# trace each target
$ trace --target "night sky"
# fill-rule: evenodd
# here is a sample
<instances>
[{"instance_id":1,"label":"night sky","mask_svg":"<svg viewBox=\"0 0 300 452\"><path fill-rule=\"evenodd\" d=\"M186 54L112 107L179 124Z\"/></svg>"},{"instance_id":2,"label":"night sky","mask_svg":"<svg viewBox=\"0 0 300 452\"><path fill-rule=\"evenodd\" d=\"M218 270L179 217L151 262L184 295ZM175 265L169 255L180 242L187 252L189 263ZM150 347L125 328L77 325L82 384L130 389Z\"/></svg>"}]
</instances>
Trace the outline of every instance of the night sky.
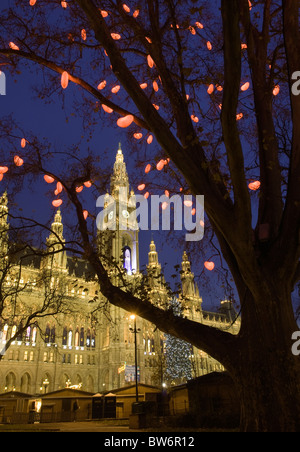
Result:
<instances>
[{"instance_id":1,"label":"night sky","mask_svg":"<svg viewBox=\"0 0 300 452\"><path fill-rule=\"evenodd\" d=\"M78 87L71 83L64 92L63 99L55 93L51 97L49 102L38 98L34 87L44 80L39 66L32 63L29 68L24 65L22 71L13 75L7 74L6 96L0 96L0 120L7 115L11 114L25 134L29 132L39 137L40 141L44 137L53 144L54 149L64 150L73 146L78 146L82 149L90 148L98 156L103 157L101 164L111 171L113 166L119 142L121 142L129 176L129 181L135 184L139 178L144 178L143 166L138 168L130 151L128 139L122 129L104 124L99 113L99 123L93 129L92 139L88 139L80 117L74 109L74 100L78 94ZM159 253L159 260L162 265L167 280L171 282L171 276L174 272L173 265L180 264L185 245L181 243L169 245L164 231L157 232L141 231L139 236L140 244L140 267L145 266L148 258L149 244L153 236ZM35 187L29 187L17 196L16 201L23 210L24 215L32 216L41 222L49 224L54 217L55 209L51 204L50 198L44 195L49 187L42 181ZM192 270L198 278L200 293L203 297L203 309L212 309L218 307L220 301L224 296L223 290L215 282L219 262L216 258L216 268L214 272L209 272L201 267L192 266ZM10 189L5 178L0 183L0 193L7 189L9 194ZM9 0L1 0L0 10L10 4ZM5 149L2 149L0 144L0 161L1 155L5 156ZM95 198L89 208L95 210ZM62 204L63 221L66 215ZM0 68L5 72L5 66Z\"/></svg>"}]
</instances>

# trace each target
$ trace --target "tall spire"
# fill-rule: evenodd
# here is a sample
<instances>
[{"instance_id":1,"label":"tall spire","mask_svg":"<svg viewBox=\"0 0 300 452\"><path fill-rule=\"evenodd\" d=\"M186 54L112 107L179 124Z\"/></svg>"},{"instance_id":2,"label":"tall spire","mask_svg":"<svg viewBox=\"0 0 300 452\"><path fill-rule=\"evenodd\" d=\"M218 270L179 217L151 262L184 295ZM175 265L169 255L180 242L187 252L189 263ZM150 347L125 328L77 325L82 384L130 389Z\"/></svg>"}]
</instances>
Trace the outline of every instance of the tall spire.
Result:
<instances>
[{"instance_id":1,"label":"tall spire","mask_svg":"<svg viewBox=\"0 0 300 452\"><path fill-rule=\"evenodd\" d=\"M121 143L119 143L119 147L116 156L116 158L113 169L113 173L111 177L111 192L112 196L117 197L118 197L120 187L125 187L127 196L128 198L129 190L129 183L127 171L125 161L124 163L124 158L121 147Z\"/></svg>"},{"instance_id":2,"label":"tall spire","mask_svg":"<svg viewBox=\"0 0 300 452\"><path fill-rule=\"evenodd\" d=\"M158 254L156 250L156 246L153 239L152 239L149 247L150 249L150 250L148 254L148 267L156 267L159 265L158 260Z\"/></svg>"},{"instance_id":3,"label":"tall spire","mask_svg":"<svg viewBox=\"0 0 300 452\"><path fill-rule=\"evenodd\" d=\"M183 296L195 296L195 292L194 275L191 271L191 265L187 254L185 250L182 259L182 271L181 275L182 285L182 290Z\"/></svg>"},{"instance_id":4,"label":"tall spire","mask_svg":"<svg viewBox=\"0 0 300 452\"><path fill-rule=\"evenodd\" d=\"M148 254L148 260L147 269L148 279L149 283L152 288L163 288L164 283L164 279L161 273L161 266L158 260L158 254L156 250L156 246L153 239L152 239L149 247L150 249L149 253Z\"/></svg>"},{"instance_id":5,"label":"tall spire","mask_svg":"<svg viewBox=\"0 0 300 452\"><path fill-rule=\"evenodd\" d=\"M46 258L46 262L47 268L53 268L62 270L66 270L67 259L66 258L66 252L64 248L65 241L63 235L63 228L61 212L59 207L55 215L54 220L51 226L51 231L49 236L46 241L47 248L47 252L54 254L49 254Z\"/></svg>"},{"instance_id":6,"label":"tall spire","mask_svg":"<svg viewBox=\"0 0 300 452\"><path fill-rule=\"evenodd\" d=\"M5 191L1 197L0 200L0 256L4 257L7 253L8 249L8 233L9 225L7 220L8 216L8 205L7 207L8 201L7 192Z\"/></svg>"}]
</instances>

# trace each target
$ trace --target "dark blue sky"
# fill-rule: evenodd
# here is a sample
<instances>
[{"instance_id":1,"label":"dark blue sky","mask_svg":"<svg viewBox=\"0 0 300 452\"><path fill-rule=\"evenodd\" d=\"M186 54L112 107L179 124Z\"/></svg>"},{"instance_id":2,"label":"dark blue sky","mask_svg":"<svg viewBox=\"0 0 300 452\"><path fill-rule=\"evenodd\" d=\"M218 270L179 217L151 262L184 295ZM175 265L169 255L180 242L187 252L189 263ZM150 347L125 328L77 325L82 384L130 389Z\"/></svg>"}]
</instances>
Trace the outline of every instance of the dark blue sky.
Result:
<instances>
[{"instance_id":1,"label":"dark blue sky","mask_svg":"<svg viewBox=\"0 0 300 452\"><path fill-rule=\"evenodd\" d=\"M105 153L105 164L107 168L112 168L120 140L124 143L122 147L128 170L130 180L136 179L138 170L143 178L143 169L136 169L134 163L130 164L133 157L129 157L130 152L126 147L128 142L121 128L110 127L102 128L100 114L99 118L99 127L95 127L92 140L87 143L84 137L84 131L82 127L82 119L73 114L73 97L76 93L77 86L71 84L65 92L64 102L55 95L51 103L47 104L36 96L33 89L34 85L40 76L38 66L33 66L30 70L24 67L20 74L13 76L7 74L6 96L0 96L1 117L11 114L24 131L37 135L40 140L44 137L52 143L54 149L63 149L79 143L82 148L89 146L95 154L100 156ZM150 240L152 236L157 244L160 262L165 269L167 279L173 281L169 276L174 273L174 265L180 264L184 246L180 244L170 247L166 241L165 231L158 232L140 231L140 266L146 266ZM55 209L51 206L51 201L42 192L50 188L42 181L35 189L25 190L17 196L18 207L22 207L24 215L32 216L42 222L49 222L53 217ZM213 274L207 274L204 289L199 291L203 296L205 309L218 306L220 300L223 296L221 289L211 291L206 287L210 287L209 281L213 278ZM5 178L0 183L0 193L6 189L10 191ZM203 271L195 266L191 269L197 274ZM5 155L5 150L0 148L0 158ZM64 217L64 205L61 211Z\"/></svg>"}]
</instances>

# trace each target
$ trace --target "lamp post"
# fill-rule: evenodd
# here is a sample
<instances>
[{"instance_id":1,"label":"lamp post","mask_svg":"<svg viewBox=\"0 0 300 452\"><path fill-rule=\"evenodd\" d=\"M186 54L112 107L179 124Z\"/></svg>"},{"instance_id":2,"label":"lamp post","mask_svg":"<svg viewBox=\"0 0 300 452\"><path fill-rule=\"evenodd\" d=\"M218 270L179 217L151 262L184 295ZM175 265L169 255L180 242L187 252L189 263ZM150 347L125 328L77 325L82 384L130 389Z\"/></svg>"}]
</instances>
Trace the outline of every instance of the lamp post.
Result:
<instances>
[{"instance_id":1,"label":"lamp post","mask_svg":"<svg viewBox=\"0 0 300 452\"><path fill-rule=\"evenodd\" d=\"M141 330L136 328L136 317L134 314L129 317L133 320L134 320L134 328L129 328L132 333L133 331L134 335L135 354L135 377L136 395L136 402L138 402L138 381L137 354L137 332L139 332Z\"/></svg>"}]
</instances>

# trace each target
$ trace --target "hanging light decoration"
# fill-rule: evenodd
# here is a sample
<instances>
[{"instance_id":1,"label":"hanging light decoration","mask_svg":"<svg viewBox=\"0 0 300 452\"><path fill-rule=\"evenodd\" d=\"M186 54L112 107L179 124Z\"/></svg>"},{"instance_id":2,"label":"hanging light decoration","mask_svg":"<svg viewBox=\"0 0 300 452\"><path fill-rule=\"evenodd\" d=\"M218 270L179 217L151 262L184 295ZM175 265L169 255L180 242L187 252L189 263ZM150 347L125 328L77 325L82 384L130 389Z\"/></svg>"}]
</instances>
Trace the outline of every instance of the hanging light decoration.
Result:
<instances>
[{"instance_id":1,"label":"hanging light decoration","mask_svg":"<svg viewBox=\"0 0 300 452\"><path fill-rule=\"evenodd\" d=\"M67 71L64 71L61 76L61 85L63 89L66 89L68 86L69 79L69 75Z\"/></svg>"},{"instance_id":2,"label":"hanging light decoration","mask_svg":"<svg viewBox=\"0 0 300 452\"><path fill-rule=\"evenodd\" d=\"M15 165L19 167L23 165L24 162L22 158L21 158L17 155L14 156L14 161Z\"/></svg>"},{"instance_id":3,"label":"hanging light decoration","mask_svg":"<svg viewBox=\"0 0 300 452\"><path fill-rule=\"evenodd\" d=\"M21 147L24 148L25 148L26 144L26 140L27 139L23 138L21 140Z\"/></svg>"},{"instance_id":4,"label":"hanging light decoration","mask_svg":"<svg viewBox=\"0 0 300 452\"><path fill-rule=\"evenodd\" d=\"M154 62L151 56L149 54L147 57L147 62L149 67L152 68L153 68L154 64Z\"/></svg>"},{"instance_id":5,"label":"hanging light decoration","mask_svg":"<svg viewBox=\"0 0 300 452\"><path fill-rule=\"evenodd\" d=\"M210 261L206 261L205 263L204 261L204 265L207 270L211 271L213 270L215 266L214 262Z\"/></svg>"},{"instance_id":6,"label":"hanging light decoration","mask_svg":"<svg viewBox=\"0 0 300 452\"><path fill-rule=\"evenodd\" d=\"M52 183L56 180L54 178L48 175L44 175L44 180L48 183Z\"/></svg>"},{"instance_id":7,"label":"hanging light decoration","mask_svg":"<svg viewBox=\"0 0 300 452\"><path fill-rule=\"evenodd\" d=\"M56 207L58 207L64 202L60 199L56 199L58 200L53 200L52 203L53 206Z\"/></svg>"},{"instance_id":8,"label":"hanging light decoration","mask_svg":"<svg viewBox=\"0 0 300 452\"><path fill-rule=\"evenodd\" d=\"M61 193L63 189L63 186L61 182L57 182L56 188L57 194Z\"/></svg>"},{"instance_id":9,"label":"hanging light decoration","mask_svg":"<svg viewBox=\"0 0 300 452\"><path fill-rule=\"evenodd\" d=\"M121 39L121 35L117 33L111 33L111 35L112 39L116 40L120 40Z\"/></svg>"},{"instance_id":10,"label":"hanging light decoration","mask_svg":"<svg viewBox=\"0 0 300 452\"><path fill-rule=\"evenodd\" d=\"M147 164L145 168L145 172L146 174L150 172L152 167L151 164Z\"/></svg>"},{"instance_id":11,"label":"hanging light decoration","mask_svg":"<svg viewBox=\"0 0 300 452\"><path fill-rule=\"evenodd\" d=\"M214 90L214 85L212 84L210 84L207 90L208 95L209 94L212 94Z\"/></svg>"},{"instance_id":12,"label":"hanging light decoration","mask_svg":"<svg viewBox=\"0 0 300 452\"><path fill-rule=\"evenodd\" d=\"M111 90L111 92L115 94L119 92L118 91L120 90L120 85L115 85Z\"/></svg>"},{"instance_id":13,"label":"hanging light decoration","mask_svg":"<svg viewBox=\"0 0 300 452\"><path fill-rule=\"evenodd\" d=\"M104 81L101 81L97 87L98 90L101 90L105 88L106 84L106 80L102 80Z\"/></svg>"},{"instance_id":14,"label":"hanging light decoration","mask_svg":"<svg viewBox=\"0 0 300 452\"><path fill-rule=\"evenodd\" d=\"M4 174L8 171L8 167L4 166L0 166L0 174Z\"/></svg>"},{"instance_id":15,"label":"hanging light decoration","mask_svg":"<svg viewBox=\"0 0 300 452\"><path fill-rule=\"evenodd\" d=\"M248 188L253 191L255 191L259 189L261 184L260 181L256 180L255 181L251 181L248 185Z\"/></svg>"},{"instance_id":16,"label":"hanging light decoration","mask_svg":"<svg viewBox=\"0 0 300 452\"><path fill-rule=\"evenodd\" d=\"M241 87L241 91L245 91L248 90L248 89L250 85L250 84L251 83L248 82L244 83Z\"/></svg>"},{"instance_id":17,"label":"hanging light decoration","mask_svg":"<svg viewBox=\"0 0 300 452\"><path fill-rule=\"evenodd\" d=\"M113 109L104 104L102 104L102 107L104 111L108 113L112 113L113 111Z\"/></svg>"},{"instance_id":18,"label":"hanging light decoration","mask_svg":"<svg viewBox=\"0 0 300 452\"><path fill-rule=\"evenodd\" d=\"M9 47L14 50L20 50L18 46L14 43L13 42L9 42Z\"/></svg>"},{"instance_id":19,"label":"hanging light decoration","mask_svg":"<svg viewBox=\"0 0 300 452\"><path fill-rule=\"evenodd\" d=\"M117 120L117 125L120 127L124 128L128 127L132 123L134 119L133 115L127 115L123 117L122 117Z\"/></svg>"},{"instance_id":20,"label":"hanging light decoration","mask_svg":"<svg viewBox=\"0 0 300 452\"><path fill-rule=\"evenodd\" d=\"M165 160L163 159L162 159L157 163L156 167L158 171L160 171L164 168L165 164Z\"/></svg>"}]
</instances>

